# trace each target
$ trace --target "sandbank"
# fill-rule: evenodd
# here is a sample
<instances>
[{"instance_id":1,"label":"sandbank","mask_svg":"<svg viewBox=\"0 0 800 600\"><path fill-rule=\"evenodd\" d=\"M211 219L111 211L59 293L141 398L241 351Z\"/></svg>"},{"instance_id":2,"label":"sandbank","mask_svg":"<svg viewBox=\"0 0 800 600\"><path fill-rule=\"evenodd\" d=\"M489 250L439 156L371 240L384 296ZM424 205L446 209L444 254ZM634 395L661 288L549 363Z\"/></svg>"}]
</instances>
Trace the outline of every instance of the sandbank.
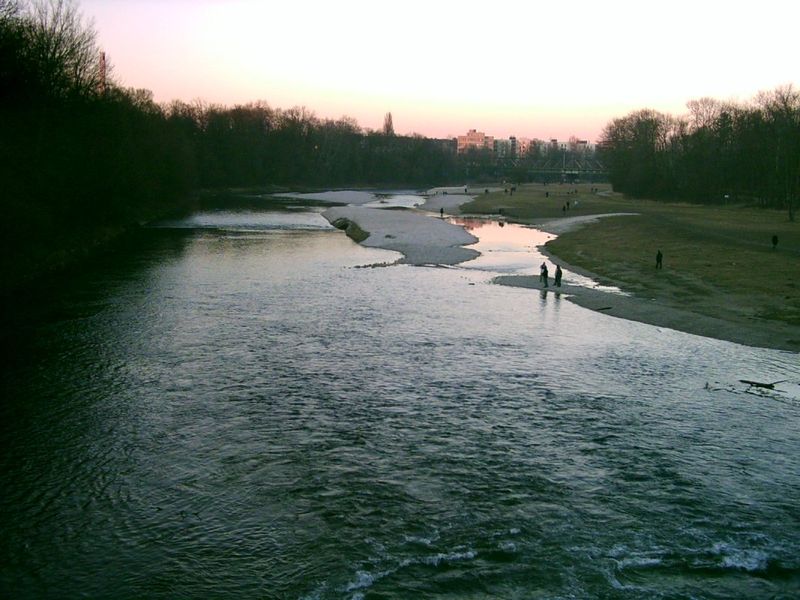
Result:
<instances>
[{"instance_id":1,"label":"sandbank","mask_svg":"<svg viewBox=\"0 0 800 600\"><path fill-rule=\"evenodd\" d=\"M331 207L321 214L332 224L340 219L354 222L370 235L360 243L365 246L392 250L402 253L403 257L398 262L402 264L425 265L452 265L472 259L479 255L478 251L462 247L479 241L461 227L419 211L407 209L384 209L359 206Z\"/></svg>"}]
</instances>

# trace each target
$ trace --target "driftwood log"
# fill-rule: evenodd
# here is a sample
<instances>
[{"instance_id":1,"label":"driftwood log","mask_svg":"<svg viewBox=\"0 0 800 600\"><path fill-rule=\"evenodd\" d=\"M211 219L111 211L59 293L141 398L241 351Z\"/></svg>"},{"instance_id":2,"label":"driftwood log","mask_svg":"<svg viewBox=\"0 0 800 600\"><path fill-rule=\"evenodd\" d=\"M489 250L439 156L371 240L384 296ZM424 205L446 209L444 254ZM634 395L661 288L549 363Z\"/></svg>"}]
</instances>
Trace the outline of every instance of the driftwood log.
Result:
<instances>
[{"instance_id":1,"label":"driftwood log","mask_svg":"<svg viewBox=\"0 0 800 600\"><path fill-rule=\"evenodd\" d=\"M749 380L744 379L740 379L739 381L753 387L768 389L774 389L774 386L779 383L783 383L785 380L778 381L771 383L766 383Z\"/></svg>"}]
</instances>

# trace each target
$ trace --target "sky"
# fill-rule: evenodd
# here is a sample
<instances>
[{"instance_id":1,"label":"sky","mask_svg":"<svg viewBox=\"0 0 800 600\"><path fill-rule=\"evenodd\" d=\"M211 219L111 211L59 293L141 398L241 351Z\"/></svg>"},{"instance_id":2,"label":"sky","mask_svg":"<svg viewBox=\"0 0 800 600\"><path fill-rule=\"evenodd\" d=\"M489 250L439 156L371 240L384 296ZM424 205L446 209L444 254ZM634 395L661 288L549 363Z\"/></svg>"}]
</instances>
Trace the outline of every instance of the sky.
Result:
<instances>
[{"instance_id":1,"label":"sky","mask_svg":"<svg viewBox=\"0 0 800 600\"><path fill-rule=\"evenodd\" d=\"M685 114L687 101L704 97L747 102L760 92L790 84L800 88L800 65L796 39L800 3L790 0L732 1L594 0L482 0L406 0L402 2L340 0L78 0L83 17L92 22L118 82L123 86L150 89L158 102L200 100L229 106L262 100L277 109L304 106L322 118L352 117L364 128L381 129L386 112L391 112L396 133L450 138L474 128L489 135L567 140L571 135L596 142L608 121L646 107L675 115Z\"/></svg>"}]
</instances>

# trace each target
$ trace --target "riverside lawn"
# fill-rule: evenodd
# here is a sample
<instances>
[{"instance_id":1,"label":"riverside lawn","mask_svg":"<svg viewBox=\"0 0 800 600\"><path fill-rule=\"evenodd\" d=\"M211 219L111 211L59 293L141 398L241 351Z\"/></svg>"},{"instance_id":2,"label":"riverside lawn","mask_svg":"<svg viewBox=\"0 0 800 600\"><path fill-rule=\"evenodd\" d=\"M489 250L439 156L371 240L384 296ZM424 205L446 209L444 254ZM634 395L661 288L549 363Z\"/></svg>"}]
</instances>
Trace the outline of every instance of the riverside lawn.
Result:
<instances>
[{"instance_id":1,"label":"riverside lawn","mask_svg":"<svg viewBox=\"0 0 800 600\"><path fill-rule=\"evenodd\" d=\"M738 205L710 206L632 199L612 192L608 184L524 184L513 193L491 192L461 206L461 213L503 215L511 221L530 224L561 235L544 247L556 263L563 260L572 270L587 272L602 282L617 286L641 299L711 317L755 331L762 325L771 331L783 324L791 340L775 346L800 350L800 339L794 340L800 321L800 223L788 221L788 213ZM637 213L633 215L609 217L588 222L578 227L565 227L564 217L583 217L611 213ZM658 249L664 253L664 269L655 270L655 256ZM778 235L777 248L772 247L772 235Z\"/></svg>"}]
</instances>

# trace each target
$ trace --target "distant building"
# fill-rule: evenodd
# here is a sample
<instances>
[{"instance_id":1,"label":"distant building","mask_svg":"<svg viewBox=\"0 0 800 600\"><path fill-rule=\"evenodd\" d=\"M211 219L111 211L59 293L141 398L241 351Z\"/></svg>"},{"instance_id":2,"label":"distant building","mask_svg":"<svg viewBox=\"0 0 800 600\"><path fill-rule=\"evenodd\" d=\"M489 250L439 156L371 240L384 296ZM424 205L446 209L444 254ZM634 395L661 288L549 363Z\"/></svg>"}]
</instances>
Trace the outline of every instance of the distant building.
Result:
<instances>
[{"instance_id":1,"label":"distant building","mask_svg":"<svg viewBox=\"0 0 800 600\"><path fill-rule=\"evenodd\" d=\"M577 138L573 136L569 139L568 146L569 151L575 154L584 156L593 150L592 146L589 144L588 140L582 140Z\"/></svg>"},{"instance_id":2,"label":"distant building","mask_svg":"<svg viewBox=\"0 0 800 600\"><path fill-rule=\"evenodd\" d=\"M521 159L525 157L534 156L564 157L568 155L578 158L586 158L593 157L597 146L584 139L573 136L567 141L561 141L556 138L551 138L546 141L540 139L511 136L507 138L495 138L475 129L470 129L466 134L459 136L453 140L455 151L460 154L471 148L476 149L486 149L492 151L496 159Z\"/></svg>"},{"instance_id":3,"label":"distant building","mask_svg":"<svg viewBox=\"0 0 800 600\"><path fill-rule=\"evenodd\" d=\"M465 136L457 136L457 152L460 153L466 152L469 148L494 150L494 140L493 136L486 136L484 132L479 132L474 129L470 129Z\"/></svg>"},{"instance_id":4,"label":"distant building","mask_svg":"<svg viewBox=\"0 0 800 600\"><path fill-rule=\"evenodd\" d=\"M533 144L534 140L527 138L516 138L517 148L516 153L518 157L526 156L529 152Z\"/></svg>"}]
</instances>

